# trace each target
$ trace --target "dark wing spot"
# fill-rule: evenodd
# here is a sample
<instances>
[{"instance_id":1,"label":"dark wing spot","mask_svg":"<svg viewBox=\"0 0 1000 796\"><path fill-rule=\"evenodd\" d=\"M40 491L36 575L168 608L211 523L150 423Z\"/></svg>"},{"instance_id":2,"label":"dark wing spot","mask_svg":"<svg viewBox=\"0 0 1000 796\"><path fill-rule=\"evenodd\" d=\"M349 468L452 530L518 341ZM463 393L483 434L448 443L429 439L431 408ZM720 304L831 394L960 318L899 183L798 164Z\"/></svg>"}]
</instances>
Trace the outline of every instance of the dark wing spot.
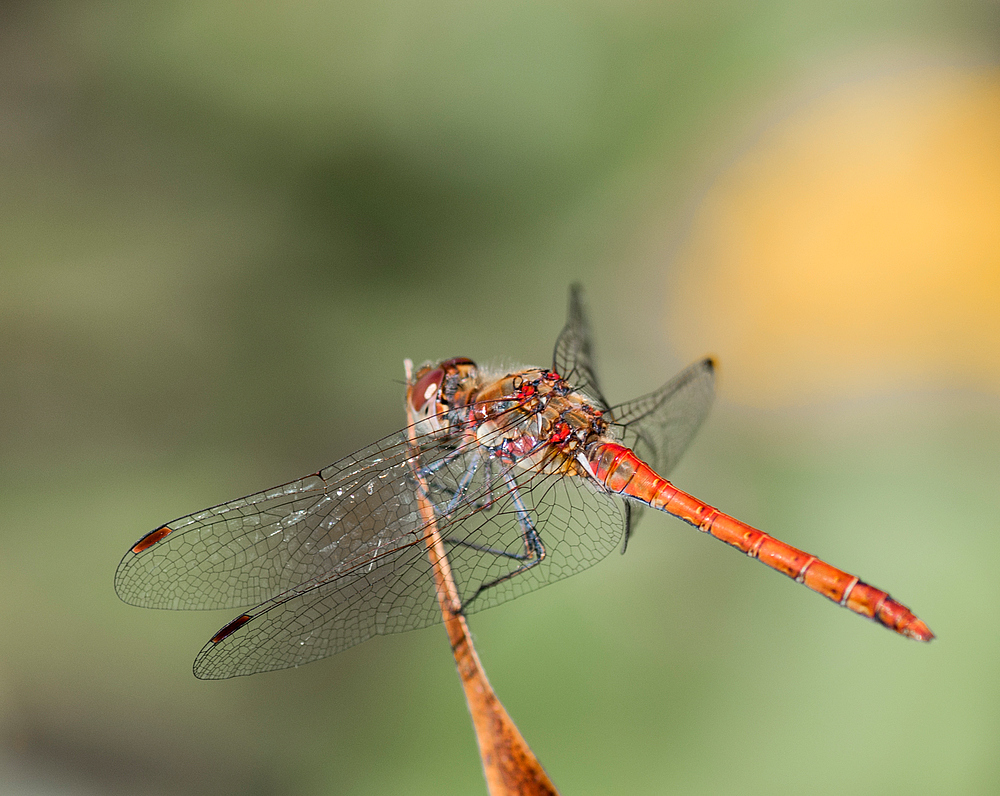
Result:
<instances>
[{"instance_id":1,"label":"dark wing spot","mask_svg":"<svg viewBox=\"0 0 1000 796\"><path fill-rule=\"evenodd\" d=\"M216 633L211 639L211 643L216 644L222 641L251 619L251 615L247 614L242 614L230 622Z\"/></svg>"},{"instance_id":2,"label":"dark wing spot","mask_svg":"<svg viewBox=\"0 0 1000 796\"><path fill-rule=\"evenodd\" d=\"M160 541L173 531L167 526L163 526L147 534L138 541L131 549L133 553L137 554L144 551Z\"/></svg>"}]
</instances>

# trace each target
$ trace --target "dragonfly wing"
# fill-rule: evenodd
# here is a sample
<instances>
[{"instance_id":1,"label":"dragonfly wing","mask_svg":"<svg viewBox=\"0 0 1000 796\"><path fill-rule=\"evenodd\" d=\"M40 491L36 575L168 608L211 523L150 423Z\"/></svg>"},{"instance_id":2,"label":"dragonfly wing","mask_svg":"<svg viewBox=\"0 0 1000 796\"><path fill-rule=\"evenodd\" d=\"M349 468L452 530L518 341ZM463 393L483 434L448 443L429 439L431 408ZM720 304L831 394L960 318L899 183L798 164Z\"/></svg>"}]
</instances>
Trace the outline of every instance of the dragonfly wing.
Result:
<instances>
[{"instance_id":1,"label":"dragonfly wing","mask_svg":"<svg viewBox=\"0 0 1000 796\"><path fill-rule=\"evenodd\" d=\"M128 551L115 572L116 593L127 603L147 607L173 609L210 609L239 607L261 603L287 591L357 565L387 547L393 549L419 535L422 526L415 497L411 463L412 451L403 434L386 438L310 476L175 520L146 535ZM427 464L450 454L460 460L465 453L432 434L419 441L422 461Z\"/></svg>"},{"instance_id":2,"label":"dragonfly wing","mask_svg":"<svg viewBox=\"0 0 1000 796\"><path fill-rule=\"evenodd\" d=\"M660 475L666 477L679 460L708 414L714 395L714 361L707 358L689 366L656 391L617 406L611 410L612 424L620 433L624 444L630 447Z\"/></svg>"},{"instance_id":3,"label":"dragonfly wing","mask_svg":"<svg viewBox=\"0 0 1000 796\"><path fill-rule=\"evenodd\" d=\"M421 540L411 544L400 545L331 578L279 596L236 618L207 643L194 660L194 674L201 679L221 679L298 666L338 653L375 635L414 629L441 620L431 576L426 547Z\"/></svg>"},{"instance_id":4,"label":"dragonfly wing","mask_svg":"<svg viewBox=\"0 0 1000 796\"><path fill-rule=\"evenodd\" d=\"M556 342L553 358L553 370L569 383L597 401L602 409L606 409L608 405L599 386L592 362L592 345L589 324L584 307L582 286L575 284L570 287L567 321Z\"/></svg>"},{"instance_id":5,"label":"dragonfly wing","mask_svg":"<svg viewBox=\"0 0 1000 796\"><path fill-rule=\"evenodd\" d=\"M483 486L467 505L468 509L450 516L441 525L441 533L463 605L467 613L489 608L588 568L604 558L621 543L626 525L626 509L623 499L600 491L580 477L558 474L548 475L508 469L513 485L495 473L484 481ZM526 534L533 531L544 549L543 559L528 568ZM496 583L481 591L481 586ZM467 510L478 504L477 511Z\"/></svg>"},{"instance_id":6,"label":"dragonfly wing","mask_svg":"<svg viewBox=\"0 0 1000 796\"><path fill-rule=\"evenodd\" d=\"M656 391L619 405L610 410L610 417L624 444L630 447L660 475L666 477L677 463L706 417L711 406L714 395L714 362L709 357L691 365ZM630 506L631 512L627 522L625 544L635 524L643 513L643 507L636 503Z\"/></svg>"}]
</instances>

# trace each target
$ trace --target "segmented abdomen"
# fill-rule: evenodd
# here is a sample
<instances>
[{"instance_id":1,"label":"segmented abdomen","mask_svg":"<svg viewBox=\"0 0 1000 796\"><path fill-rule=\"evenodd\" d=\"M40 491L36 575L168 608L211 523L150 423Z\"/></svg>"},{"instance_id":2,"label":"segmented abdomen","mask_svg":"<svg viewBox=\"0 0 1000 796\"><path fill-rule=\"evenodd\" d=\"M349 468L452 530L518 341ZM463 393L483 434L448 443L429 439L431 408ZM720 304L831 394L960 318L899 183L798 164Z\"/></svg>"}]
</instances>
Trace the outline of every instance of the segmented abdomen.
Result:
<instances>
[{"instance_id":1,"label":"segmented abdomen","mask_svg":"<svg viewBox=\"0 0 1000 796\"><path fill-rule=\"evenodd\" d=\"M589 460L596 476L609 489L675 516L784 574L818 593L858 614L874 620L902 635L921 641L930 641L934 635L923 621L887 593L807 553L797 549L714 508L677 488L657 474L628 448L615 443L603 443L590 453Z\"/></svg>"}]
</instances>

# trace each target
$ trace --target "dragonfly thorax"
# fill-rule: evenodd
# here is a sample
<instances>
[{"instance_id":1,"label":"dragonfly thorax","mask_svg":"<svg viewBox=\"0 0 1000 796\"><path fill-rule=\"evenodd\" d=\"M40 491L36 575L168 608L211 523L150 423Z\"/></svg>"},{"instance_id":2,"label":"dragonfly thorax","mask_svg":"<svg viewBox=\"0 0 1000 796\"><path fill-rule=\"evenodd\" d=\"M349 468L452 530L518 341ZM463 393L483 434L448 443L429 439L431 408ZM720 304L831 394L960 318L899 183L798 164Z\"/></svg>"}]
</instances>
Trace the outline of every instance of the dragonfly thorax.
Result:
<instances>
[{"instance_id":1,"label":"dragonfly thorax","mask_svg":"<svg viewBox=\"0 0 1000 796\"><path fill-rule=\"evenodd\" d=\"M599 441L608 439L608 422L593 401L555 373L543 368L527 368L503 375L482 371L469 359L454 358L435 365L427 364L418 371L408 397L411 411L417 420L418 433L445 432L485 448L489 455L525 470L548 473L559 473L593 477L585 452Z\"/></svg>"},{"instance_id":2,"label":"dragonfly thorax","mask_svg":"<svg viewBox=\"0 0 1000 796\"><path fill-rule=\"evenodd\" d=\"M471 411L468 422L478 444L486 448L491 455L530 471L592 476L584 451L598 440L606 439L608 423L593 402L552 371L533 368L486 380L479 388L468 395Z\"/></svg>"}]
</instances>

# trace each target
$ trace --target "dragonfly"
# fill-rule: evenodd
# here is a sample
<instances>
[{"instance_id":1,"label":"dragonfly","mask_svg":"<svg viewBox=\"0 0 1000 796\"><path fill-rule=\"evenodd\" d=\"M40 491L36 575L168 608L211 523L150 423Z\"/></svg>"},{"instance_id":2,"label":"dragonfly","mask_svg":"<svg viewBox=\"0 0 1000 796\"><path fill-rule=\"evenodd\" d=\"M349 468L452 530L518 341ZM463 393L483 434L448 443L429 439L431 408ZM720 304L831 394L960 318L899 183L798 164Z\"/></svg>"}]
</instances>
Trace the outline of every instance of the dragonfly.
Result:
<instances>
[{"instance_id":1,"label":"dragonfly","mask_svg":"<svg viewBox=\"0 0 1000 796\"><path fill-rule=\"evenodd\" d=\"M715 363L710 357L694 363L654 392L612 407L605 399L594 370L590 330L580 286L571 287L567 322L556 342L552 367L494 371L461 357L423 365L408 387L406 402L412 425L305 477L173 520L142 536L125 554L115 574L115 589L124 602L149 608L210 610L251 607L223 626L198 653L193 666L197 678L218 679L294 667L338 653L374 636L418 629L442 620L426 545L433 530L444 544L464 614L488 608L588 568L619 548L624 553L639 514L651 508L673 515L842 606L905 637L925 642L935 637L925 623L885 591L711 507L665 480L705 419L713 399ZM433 506L431 519L420 511L422 501Z\"/></svg>"}]
</instances>

